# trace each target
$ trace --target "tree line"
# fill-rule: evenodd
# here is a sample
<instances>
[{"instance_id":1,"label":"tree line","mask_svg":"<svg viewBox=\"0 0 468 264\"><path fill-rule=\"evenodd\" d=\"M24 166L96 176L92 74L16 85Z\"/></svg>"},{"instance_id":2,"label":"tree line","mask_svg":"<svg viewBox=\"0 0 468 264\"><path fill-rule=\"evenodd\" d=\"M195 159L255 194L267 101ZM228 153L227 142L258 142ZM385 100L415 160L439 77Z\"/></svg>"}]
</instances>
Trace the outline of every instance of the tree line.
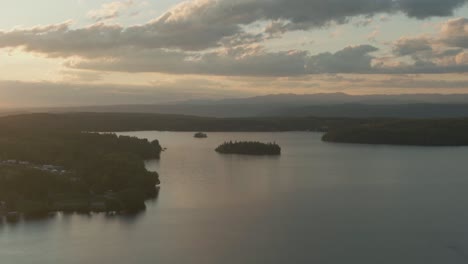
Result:
<instances>
[{"instance_id":1,"label":"tree line","mask_svg":"<svg viewBox=\"0 0 468 264\"><path fill-rule=\"evenodd\" d=\"M231 142L226 142L217 147L216 150L218 153L227 154L236 154L259 155L281 155L281 148L278 144L274 143L264 143L256 141L254 142L243 141L239 142L235 142L229 141Z\"/></svg>"}]
</instances>

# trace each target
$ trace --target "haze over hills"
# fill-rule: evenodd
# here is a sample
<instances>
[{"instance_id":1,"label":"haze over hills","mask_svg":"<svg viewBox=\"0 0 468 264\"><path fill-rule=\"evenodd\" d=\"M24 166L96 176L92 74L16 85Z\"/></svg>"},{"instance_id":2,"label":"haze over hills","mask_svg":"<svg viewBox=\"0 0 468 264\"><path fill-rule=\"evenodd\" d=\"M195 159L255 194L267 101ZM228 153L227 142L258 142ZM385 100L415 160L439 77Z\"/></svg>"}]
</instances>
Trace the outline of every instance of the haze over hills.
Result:
<instances>
[{"instance_id":1,"label":"haze over hills","mask_svg":"<svg viewBox=\"0 0 468 264\"><path fill-rule=\"evenodd\" d=\"M377 95L351 95L344 93L320 93L316 94L274 94L254 97L233 99L213 100L190 100L181 103L198 105L213 104L274 104L297 105L305 105L318 104L322 105L337 104L346 104L350 103L355 104L407 104L420 103L443 104L461 104L468 103L468 94L405 94L391 95L387 94Z\"/></svg>"},{"instance_id":2,"label":"haze over hills","mask_svg":"<svg viewBox=\"0 0 468 264\"><path fill-rule=\"evenodd\" d=\"M87 106L77 107L40 108L10 110L4 113L45 112L107 112L176 114L214 117L242 117L265 116L305 116L328 117L385 117L408 118L433 118L464 117L468 116L468 94L451 94L447 95L439 94L372 95L350 95L342 93L333 93L329 94L308 94L304 95L294 94L280 94L234 99L210 100L192 100L161 104Z\"/></svg>"}]
</instances>

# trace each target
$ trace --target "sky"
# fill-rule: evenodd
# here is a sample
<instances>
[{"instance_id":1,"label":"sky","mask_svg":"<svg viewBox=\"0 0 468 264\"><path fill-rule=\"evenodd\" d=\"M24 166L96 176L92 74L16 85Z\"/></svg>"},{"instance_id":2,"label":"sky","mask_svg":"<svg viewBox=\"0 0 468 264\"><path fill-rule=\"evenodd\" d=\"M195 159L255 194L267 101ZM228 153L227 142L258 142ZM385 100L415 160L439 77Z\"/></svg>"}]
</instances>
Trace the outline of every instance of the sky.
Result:
<instances>
[{"instance_id":1,"label":"sky","mask_svg":"<svg viewBox=\"0 0 468 264\"><path fill-rule=\"evenodd\" d=\"M191 99L217 99L285 93L307 94L340 92L354 94L468 93L468 0L203 0L132 0L114 1L92 0L0 0L0 107L20 107L163 103Z\"/></svg>"}]
</instances>

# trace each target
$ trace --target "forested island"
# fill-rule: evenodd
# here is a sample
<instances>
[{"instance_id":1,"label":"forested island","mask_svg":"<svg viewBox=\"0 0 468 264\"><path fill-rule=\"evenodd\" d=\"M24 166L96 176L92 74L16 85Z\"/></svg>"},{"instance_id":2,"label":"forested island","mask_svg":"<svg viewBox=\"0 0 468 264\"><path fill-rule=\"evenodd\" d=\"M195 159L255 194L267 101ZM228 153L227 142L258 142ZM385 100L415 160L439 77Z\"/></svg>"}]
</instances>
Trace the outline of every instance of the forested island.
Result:
<instances>
[{"instance_id":1,"label":"forested island","mask_svg":"<svg viewBox=\"0 0 468 264\"><path fill-rule=\"evenodd\" d=\"M194 137L196 138L203 139L208 137L207 134L206 134L202 132L199 132L195 134Z\"/></svg>"},{"instance_id":2,"label":"forested island","mask_svg":"<svg viewBox=\"0 0 468 264\"><path fill-rule=\"evenodd\" d=\"M234 142L226 142L217 147L215 151L222 154L230 154L253 155L270 155L274 156L277 155L281 155L281 148L278 144L274 143L249 142Z\"/></svg>"},{"instance_id":3,"label":"forested island","mask_svg":"<svg viewBox=\"0 0 468 264\"><path fill-rule=\"evenodd\" d=\"M160 157L161 147L158 141L149 142L148 140L110 134L87 133L67 128L57 129L33 123L28 125L27 129L16 127L11 124L2 127L0 137L0 213L23 213L27 216L39 216L55 211L105 212L136 211L145 208L144 200L156 196L159 183L158 173L146 171L143 160L156 159Z\"/></svg>"}]
</instances>

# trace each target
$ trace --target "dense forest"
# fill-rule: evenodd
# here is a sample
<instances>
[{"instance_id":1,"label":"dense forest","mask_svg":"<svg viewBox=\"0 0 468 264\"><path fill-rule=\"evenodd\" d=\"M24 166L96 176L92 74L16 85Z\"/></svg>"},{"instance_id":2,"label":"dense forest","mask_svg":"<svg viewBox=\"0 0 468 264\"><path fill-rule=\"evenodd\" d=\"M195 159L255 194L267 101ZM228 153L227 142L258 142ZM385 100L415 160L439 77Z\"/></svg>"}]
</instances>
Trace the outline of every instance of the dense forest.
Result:
<instances>
[{"instance_id":1,"label":"dense forest","mask_svg":"<svg viewBox=\"0 0 468 264\"><path fill-rule=\"evenodd\" d=\"M159 183L158 173L146 171L143 160L159 158L161 151L161 147L158 141L149 142L148 140L110 134L103 134L74 131L68 128L44 127L33 122L25 127L2 126L0 133L0 201L6 201L8 211L26 211L34 204L36 209L43 212L53 210L62 203L73 201L86 211L95 202L100 200L109 201L113 200L112 210L134 210L143 208L145 199L156 194L156 187ZM111 206L107 203L98 210L105 211ZM104 194L108 196L105 200Z\"/></svg>"},{"instance_id":2,"label":"dense forest","mask_svg":"<svg viewBox=\"0 0 468 264\"><path fill-rule=\"evenodd\" d=\"M233 132L248 131L314 131L327 132L324 137L324 141L331 141L357 143L392 143L416 145L464 145L468 136L468 118L448 119L402 119L380 118L328 118L306 117L263 117L241 118L216 118L173 115L126 113L70 113L66 114L29 114L0 117L0 126L4 134L20 132L27 134L29 130L37 133L41 131L69 131L73 132L80 131L99 132L138 131L205 131L209 132L222 131L228 131Z\"/></svg>"},{"instance_id":3,"label":"dense forest","mask_svg":"<svg viewBox=\"0 0 468 264\"><path fill-rule=\"evenodd\" d=\"M230 142L226 142L222 144L216 148L216 152L223 154L231 154L252 155L281 155L281 148L278 144L274 143L249 142Z\"/></svg>"},{"instance_id":4,"label":"dense forest","mask_svg":"<svg viewBox=\"0 0 468 264\"><path fill-rule=\"evenodd\" d=\"M24 130L32 128L36 130L48 130L53 129L61 131L67 130L76 131L92 131L107 132L130 131L201 131L207 132L226 131L238 132L243 131L323 131L332 126L338 126L360 122L360 120L341 118L287 117L231 118L216 118L175 115L112 113L69 113L67 114L30 114L4 117L0 118L0 127L18 130Z\"/></svg>"},{"instance_id":5,"label":"dense forest","mask_svg":"<svg viewBox=\"0 0 468 264\"><path fill-rule=\"evenodd\" d=\"M380 120L369 120L365 123L331 128L323 137L323 141L330 142L353 143L362 144L378 144L401 145L438 146L468 146L468 119L447 119L425 120L406 120L382 119Z\"/></svg>"},{"instance_id":6,"label":"dense forest","mask_svg":"<svg viewBox=\"0 0 468 264\"><path fill-rule=\"evenodd\" d=\"M32 212L54 210L75 210L80 207L83 211L94 210L131 210L144 208L144 200L156 194L155 186L159 184L159 178L157 173L147 171L144 165L144 159L159 158L162 149L158 141L151 142L147 140L96 132L152 130L173 131L319 131L326 132L323 137L323 141L369 144L419 145L430 146L468 146L468 119L441 119L423 120L401 119L361 119L304 117L290 118L276 117L262 118L234 118L222 119L172 115L140 114L73 113L71 114L29 114L0 117L0 202L6 202L7 210L15 210ZM281 152L280 147L274 144L264 144L257 142L229 142L219 147L217 152L262 155L277 154Z\"/></svg>"}]
</instances>

